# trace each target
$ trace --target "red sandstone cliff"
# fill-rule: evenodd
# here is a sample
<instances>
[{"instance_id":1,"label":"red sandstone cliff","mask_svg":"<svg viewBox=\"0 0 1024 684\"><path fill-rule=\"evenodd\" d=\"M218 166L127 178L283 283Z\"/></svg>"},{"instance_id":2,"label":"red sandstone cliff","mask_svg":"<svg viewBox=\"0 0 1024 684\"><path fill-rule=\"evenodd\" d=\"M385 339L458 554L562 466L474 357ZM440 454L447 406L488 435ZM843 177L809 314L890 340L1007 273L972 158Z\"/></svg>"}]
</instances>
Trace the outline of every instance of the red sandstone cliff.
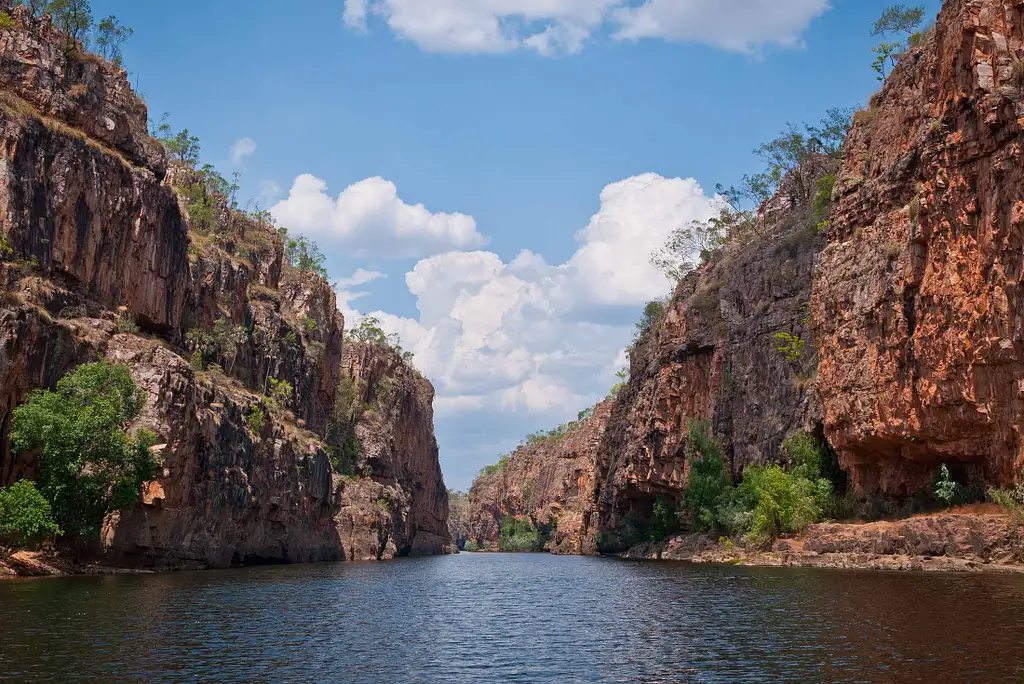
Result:
<instances>
[{"instance_id":1,"label":"red sandstone cliff","mask_svg":"<svg viewBox=\"0 0 1024 684\"><path fill-rule=\"evenodd\" d=\"M814 429L821 411L812 387L817 360L810 338L808 307L815 259L825 240L816 230L817 219L809 205L793 200L784 189L761 212L762 235L729 244L709 262L680 281L663 315L632 349L628 384L618 395L596 457L598 489L592 531L614 529L627 515L648 519L658 495L678 500L686 481L685 442L690 421L705 421L723 442L734 474L738 477L749 464L778 461L783 440L796 429ZM806 342L798 358L789 359L777 349L776 333L787 333ZM819 174L827 171L832 162L820 162ZM592 550L597 539L591 534L586 547Z\"/></svg>"},{"instance_id":2,"label":"red sandstone cliff","mask_svg":"<svg viewBox=\"0 0 1024 684\"><path fill-rule=\"evenodd\" d=\"M12 409L34 388L51 387L68 371L101 355L127 365L149 397L139 422L155 431L164 447L162 477L149 485L139 506L111 519L102 541L109 560L160 566L217 566L248 562L381 558L410 553L440 553L447 548L447 501L432 431L432 387L389 350L343 345L343 323L331 288L321 277L287 266L280 238L272 228L228 208L226 198L210 193L217 227L212 233L197 230L179 193L198 179L192 170L167 164L160 143L148 137L146 105L130 91L125 70L71 49L46 20L35 20L21 6L11 11L17 28L0 31L0 216L3 237L14 251L0 260L0 486L32 472L31 457L11 453L9 436ZM325 440L339 385L348 373L363 379L367 393L389 381L397 390L379 412L353 426L365 438L358 474L346 477L335 471ZM264 396L270 378L288 382L294 390L284 406L271 406ZM241 332L229 352L205 341L217 323ZM253 425L244 418L256 409L267 415L264 426Z\"/></svg>"},{"instance_id":3,"label":"red sandstone cliff","mask_svg":"<svg viewBox=\"0 0 1024 684\"><path fill-rule=\"evenodd\" d=\"M1006 485L1024 463L1021 428L1024 405L1024 343L1021 280L1024 269L1024 134L1024 6L1012 0L947 0L928 42L905 56L867 110L859 112L845 148L845 162L837 184L829 241L816 272L812 307L820 356L819 381L827 434L859 491L900 496L925 488L943 461L972 484Z\"/></svg>"}]
</instances>

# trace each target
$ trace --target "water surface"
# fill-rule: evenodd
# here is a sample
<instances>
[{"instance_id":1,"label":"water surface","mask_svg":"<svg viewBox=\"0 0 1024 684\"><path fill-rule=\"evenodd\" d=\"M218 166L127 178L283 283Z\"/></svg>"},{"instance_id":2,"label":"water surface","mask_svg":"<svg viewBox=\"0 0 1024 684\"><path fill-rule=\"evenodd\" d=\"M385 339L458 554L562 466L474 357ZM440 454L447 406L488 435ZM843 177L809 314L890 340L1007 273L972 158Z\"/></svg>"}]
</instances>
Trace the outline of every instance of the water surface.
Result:
<instances>
[{"instance_id":1,"label":"water surface","mask_svg":"<svg viewBox=\"0 0 1024 684\"><path fill-rule=\"evenodd\" d=\"M945 575L646 564L604 559L534 555L466 554L377 564L336 564L266 567L226 571L0 582L0 682L68 681L153 682L211 681L500 682L868 681L877 682L1024 681L1024 578L994 575Z\"/></svg>"}]
</instances>

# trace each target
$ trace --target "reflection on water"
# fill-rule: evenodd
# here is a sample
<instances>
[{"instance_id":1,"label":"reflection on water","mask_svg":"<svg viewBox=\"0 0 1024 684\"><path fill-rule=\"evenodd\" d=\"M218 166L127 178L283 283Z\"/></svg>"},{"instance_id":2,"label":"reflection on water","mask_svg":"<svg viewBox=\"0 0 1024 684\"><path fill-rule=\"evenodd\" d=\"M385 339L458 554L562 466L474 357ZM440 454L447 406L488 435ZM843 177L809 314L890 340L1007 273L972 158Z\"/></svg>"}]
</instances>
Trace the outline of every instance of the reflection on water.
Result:
<instances>
[{"instance_id":1,"label":"reflection on water","mask_svg":"<svg viewBox=\"0 0 1024 684\"><path fill-rule=\"evenodd\" d=\"M992 575L931 575L627 563L615 560L537 555L466 555L382 563L268 567L218 572L0 582L0 681L291 681L426 682L911 681L1024 681L1024 578Z\"/></svg>"}]
</instances>

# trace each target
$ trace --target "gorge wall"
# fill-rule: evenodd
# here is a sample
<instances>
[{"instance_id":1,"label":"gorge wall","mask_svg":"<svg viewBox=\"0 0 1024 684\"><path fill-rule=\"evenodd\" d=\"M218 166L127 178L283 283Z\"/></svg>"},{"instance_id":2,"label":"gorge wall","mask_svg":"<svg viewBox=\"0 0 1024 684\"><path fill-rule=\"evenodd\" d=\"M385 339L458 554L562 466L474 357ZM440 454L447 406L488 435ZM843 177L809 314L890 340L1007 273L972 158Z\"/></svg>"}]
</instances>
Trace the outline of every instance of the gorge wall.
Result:
<instances>
[{"instance_id":1,"label":"gorge wall","mask_svg":"<svg viewBox=\"0 0 1024 684\"><path fill-rule=\"evenodd\" d=\"M153 566L224 566L239 563L383 558L448 550L448 505L432 428L433 387L387 346L343 341L344 322L329 284L316 273L294 269L285 257L281 238L267 220L239 213L190 166L167 161L161 143L147 134L147 106L131 92L124 69L74 49L47 19L34 19L25 7L0 3L12 15L16 27L0 31L0 216L4 249L0 261L0 486L34 474L32 455L11 453L11 412L36 388L50 388L73 367L103 357L127 365L148 399L136 427L150 427L160 439L163 476L148 484L139 505L107 521L101 549L110 561ZM373 409L353 414L338 437L336 399L347 381ZM268 399L270 379L287 382L292 392L281 402ZM339 460L341 443L354 433L360 449Z\"/></svg>"},{"instance_id":2,"label":"gorge wall","mask_svg":"<svg viewBox=\"0 0 1024 684\"><path fill-rule=\"evenodd\" d=\"M783 183L778 195L760 208L757 234L732 241L679 283L663 315L632 347L629 381L615 399L594 454L584 461L595 465L593 497L583 502L582 550L595 551L599 534L613 531L629 516L648 520L659 495L678 501L687 480L687 423L703 420L723 443L735 481L749 464L786 461L781 445L788 433L804 429L831 445L856 497L862 501L905 501L930 489L942 464L974 492L1015 483L1024 464L1021 425L1024 402L1024 158L1024 5L1010 0L947 0L935 26L905 54L867 108L856 113L839 162L817 159L800 174L837 174L829 216L816 216L807 197ZM483 477L474 486L476 510L521 511L514 491L530 477L510 467L514 482ZM799 354L780 352L777 334L798 342ZM497 517L484 515L482 530Z\"/></svg>"},{"instance_id":3,"label":"gorge wall","mask_svg":"<svg viewBox=\"0 0 1024 684\"><path fill-rule=\"evenodd\" d=\"M809 304L815 259L825 242L809 197L796 196L785 183L779 194L759 212L756 233L732 243L679 283L660 320L636 341L631 351L629 381L618 395L596 457L598 488L591 531L614 530L627 516L649 519L658 496L679 500L687 479L686 444L690 422L705 422L722 443L735 478L750 464L780 461L782 441L798 429L816 430L820 417L820 406L813 388L817 357L810 342ZM797 355L780 352L777 333L789 334L804 346ZM822 160L809 176L810 180L830 171L834 162ZM596 536L588 536L589 548L595 548Z\"/></svg>"},{"instance_id":4,"label":"gorge wall","mask_svg":"<svg viewBox=\"0 0 1024 684\"><path fill-rule=\"evenodd\" d=\"M859 491L902 496L927 486L938 466L947 461L963 481L981 485L1010 485L1024 460L1020 430L1024 391L1021 277L1024 241L1024 173L1022 167L1024 108L1024 6L1009 0L948 0L927 43L905 55L869 108L859 114L846 144L844 165L838 179L829 242L816 271L813 304L820 358L819 384L827 433Z\"/></svg>"}]
</instances>

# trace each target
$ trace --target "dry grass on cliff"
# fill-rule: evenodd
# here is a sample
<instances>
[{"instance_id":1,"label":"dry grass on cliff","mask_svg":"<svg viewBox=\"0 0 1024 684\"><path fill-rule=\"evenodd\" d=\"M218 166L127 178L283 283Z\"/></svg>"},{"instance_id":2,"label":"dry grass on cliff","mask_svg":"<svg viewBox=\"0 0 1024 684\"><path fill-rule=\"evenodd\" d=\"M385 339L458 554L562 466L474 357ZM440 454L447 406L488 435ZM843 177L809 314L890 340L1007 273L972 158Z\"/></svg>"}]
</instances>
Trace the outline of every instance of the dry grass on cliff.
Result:
<instances>
[{"instance_id":1,"label":"dry grass on cliff","mask_svg":"<svg viewBox=\"0 0 1024 684\"><path fill-rule=\"evenodd\" d=\"M0 107L11 117L24 125L33 120L37 121L53 133L77 139L96 150L117 159L126 167L130 169L134 166L117 150L89 136L83 131L52 117L44 115L29 102L9 91L0 90Z\"/></svg>"}]
</instances>

